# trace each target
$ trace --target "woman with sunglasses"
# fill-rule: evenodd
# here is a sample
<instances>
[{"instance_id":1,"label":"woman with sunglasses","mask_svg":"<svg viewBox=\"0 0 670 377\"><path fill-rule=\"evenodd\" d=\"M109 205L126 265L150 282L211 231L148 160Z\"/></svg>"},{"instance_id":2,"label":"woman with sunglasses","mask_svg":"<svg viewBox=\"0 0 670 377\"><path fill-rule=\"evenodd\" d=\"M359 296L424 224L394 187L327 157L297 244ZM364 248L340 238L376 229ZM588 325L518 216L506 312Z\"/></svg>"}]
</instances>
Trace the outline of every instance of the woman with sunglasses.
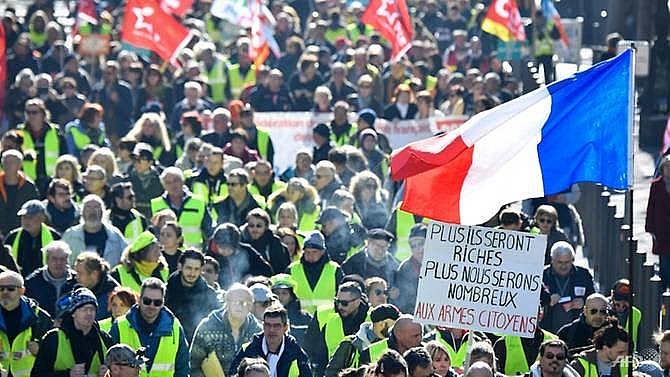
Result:
<instances>
[{"instance_id":1,"label":"woman with sunglasses","mask_svg":"<svg viewBox=\"0 0 670 377\"><path fill-rule=\"evenodd\" d=\"M124 249L119 265L115 267L111 274L122 286L127 287L139 295L142 283L150 277L154 277L164 282L168 280L168 267L161 253L161 247L155 235L149 231L143 231L135 240L135 241Z\"/></svg>"},{"instance_id":2,"label":"woman with sunglasses","mask_svg":"<svg viewBox=\"0 0 670 377\"><path fill-rule=\"evenodd\" d=\"M550 252L553 244L559 241L564 241L569 242L568 238L562 230L558 226L558 214L555 208L551 205L545 204L546 205L541 205L536 209L534 217L534 223L531 229L531 234L543 234L547 236L547 241L545 253L544 264L547 265L551 263L551 257Z\"/></svg>"}]
</instances>

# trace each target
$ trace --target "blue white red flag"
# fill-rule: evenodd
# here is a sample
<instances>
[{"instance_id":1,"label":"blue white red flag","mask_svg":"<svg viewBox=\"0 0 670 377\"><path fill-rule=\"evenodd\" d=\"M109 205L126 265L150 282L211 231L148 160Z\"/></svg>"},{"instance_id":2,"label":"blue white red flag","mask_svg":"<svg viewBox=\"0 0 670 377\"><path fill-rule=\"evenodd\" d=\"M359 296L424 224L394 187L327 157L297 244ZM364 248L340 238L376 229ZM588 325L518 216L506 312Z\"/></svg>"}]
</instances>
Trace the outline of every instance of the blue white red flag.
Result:
<instances>
[{"instance_id":1,"label":"blue white red flag","mask_svg":"<svg viewBox=\"0 0 670 377\"><path fill-rule=\"evenodd\" d=\"M597 182L613 189L628 189L632 178L630 158L633 111L633 52L628 50L618 56L485 112L477 114L460 127L452 132L412 143L393 152L391 162L392 177L396 180L406 179L406 188L401 208L409 212L440 221L470 225L483 223L495 215L501 206L519 200L559 193L580 182Z\"/></svg>"}]
</instances>

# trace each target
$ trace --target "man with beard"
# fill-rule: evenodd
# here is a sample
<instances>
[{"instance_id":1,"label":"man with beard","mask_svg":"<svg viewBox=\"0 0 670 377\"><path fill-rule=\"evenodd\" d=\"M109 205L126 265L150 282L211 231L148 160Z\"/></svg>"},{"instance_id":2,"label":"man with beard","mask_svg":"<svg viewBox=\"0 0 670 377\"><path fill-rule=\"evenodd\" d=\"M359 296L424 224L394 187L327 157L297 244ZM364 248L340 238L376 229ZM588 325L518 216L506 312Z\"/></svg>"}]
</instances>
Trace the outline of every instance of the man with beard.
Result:
<instances>
[{"instance_id":1,"label":"man with beard","mask_svg":"<svg viewBox=\"0 0 670 377\"><path fill-rule=\"evenodd\" d=\"M307 331L306 338L306 346L311 360L316 369L317 375L323 375L327 363L334 353L340 342L345 336L354 334L359 330L361 325L366 319L369 306L367 302L367 298L363 293L359 285L353 282L347 282L340 285L336 296L334 302L336 313L328 317L324 324L320 324L318 317L314 318Z\"/></svg>"},{"instance_id":2,"label":"man with beard","mask_svg":"<svg viewBox=\"0 0 670 377\"><path fill-rule=\"evenodd\" d=\"M231 364L228 375L233 376L241 361L248 357L259 357L266 360L270 368L271 376L312 377L309 359L306 353L300 347L292 336L286 334L289 328L287 310L281 306L271 306L264 311L263 318L263 332L258 334L254 335L250 343L242 347Z\"/></svg>"},{"instance_id":3,"label":"man with beard","mask_svg":"<svg viewBox=\"0 0 670 377\"><path fill-rule=\"evenodd\" d=\"M137 238L139 234L146 230L148 226L148 222L144 216L135 207L135 193L131 182L120 182L111 187L112 205L108 215L111 222L124 236L126 240L133 240Z\"/></svg>"},{"instance_id":4,"label":"man with beard","mask_svg":"<svg viewBox=\"0 0 670 377\"><path fill-rule=\"evenodd\" d=\"M147 351L145 356L148 358L146 370L149 377L155 377L162 376L168 372L175 377L185 377L190 374L189 357L189 350L184 331L178 319L168 310L164 307L166 288L165 283L151 276L142 283L139 302L130 309L127 314L116 319L109 333L116 343L124 343L130 345L134 350L144 346Z\"/></svg>"},{"instance_id":5,"label":"man with beard","mask_svg":"<svg viewBox=\"0 0 670 377\"><path fill-rule=\"evenodd\" d=\"M0 372L4 375L11 375L17 377L23 377L28 376L33 365L35 356L39 349L39 343L42 337L52 326L52 321L49 315L40 307L36 301L24 296L25 290L23 277L15 271L0 272L0 338L6 340L0 344Z\"/></svg>"},{"instance_id":6,"label":"man with beard","mask_svg":"<svg viewBox=\"0 0 670 377\"><path fill-rule=\"evenodd\" d=\"M259 208L255 208L248 213L246 217L246 224L242 226L242 240L250 244L271 266L274 274L284 272L291 261L286 246L282 244L281 239L270 230L271 219L267 212Z\"/></svg>"},{"instance_id":7,"label":"man with beard","mask_svg":"<svg viewBox=\"0 0 670 377\"><path fill-rule=\"evenodd\" d=\"M370 316L371 322L364 322L356 334L345 337L340 343L330 359L325 371L325 377L336 377L340 371L349 367L356 367L355 363L360 365L358 361L362 352L368 348L372 343L388 337L390 328L394 325L395 321L399 318L400 312L398 308L390 304L382 304L374 308L371 312Z\"/></svg>"},{"instance_id":8,"label":"man with beard","mask_svg":"<svg viewBox=\"0 0 670 377\"><path fill-rule=\"evenodd\" d=\"M318 231L314 231L308 235L303 245L303 254L299 261L293 263L289 266L287 271L297 283L295 290L296 296L300 299L304 309L309 313L314 313L320 305L328 305L337 292L337 288L344 276L339 264L330 260L326 252L327 248L322 233ZM316 326L317 331L321 326Z\"/></svg>"},{"instance_id":9,"label":"man with beard","mask_svg":"<svg viewBox=\"0 0 670 377\"><path fill-rule=\"evenodd\" d=\"M63 240L69 245L72 252L70 261L74 262L79 254L85 251L95 251L105 259L111 266L115 266L119 263L122 251L127 245L123 236L117 228L112 226L105 226L102 220L105 209L104 201L94 194L88 194L82 201L82 215L83 223L77 225L65 231L63 235Z\"/></svg>"},{"instance_id":10,"label":"man with beard","mask_svg":"<svg viewBox=\"0 0 670 377\"><path fill-rule=\"evenodd\" d=\"M598 329L607 324L607 320L610 314L610 309L606 297L599 293L595 293L587 297L584 306L583 311L579 318L561 328L557 334L559 338L565 341L572 353L576 349L587 347L591 347L593 344L591 340Z\"/></svg>"},{"instance_id":11,"label":"man with beard","mask_svg":"<svg viewBox=\"0 0 670 377\"><path fill-rule=\"evenodd\" d=\"M45 202L46 206L47 218L46 222L57 231L62 233L69 228L79 223L80 215L80 210L78 205L73 199L73 189L71 184L68 180L61 178L54 178L50 183L47 192L47 199Z\"/></svg>"},{"instance_id":12,"label":"man with beard","mask_svg":"<svg viewBox=\"0 0 670 377\"><path fill-rule=\"evenodd\" d=\"M628 345L630 338L628 334L623 328L618 325L616 319L610 319L606 325L594 333L593 342L594 348L579 354L570 364L577 372L580 376L587 377L605 376L618 377L628 376L628 368L631 363L622 361L628 354Z\"/></svg>"},{"instance_id":13,"label":"man with beard","mask_svg":"<svg viewBox=\"0 0 670 377\"><path fill-rule=\"evenodd\" d=\"M167 282L166 305L182 323L187 339L189 342L192 338L198 323L212 311L220 307L216 292L213 288L209 286L201 275L202 268L205 262L205 256L198 250L189 248L182 253L179 259L179 264L178 271L172 274Z\"/></svg>"},{"instance_id":14,"label":"man with beard","mask_svg":"<svg viewBox=\"0 0 670 377\"><path fill-rule=\"evenodd\" d=\"M539 360L532 365L529 372L524 375L526 377L577 377L580 375L571 366L567 364L568 358L568 346L561 340L556 339L544 341L539 348Z\"/></svg>"},{"instance_id":15,"label":"man with beard","mask_svg":"<svg viewBox=\"0 0 670 377\"><path fill-rule=\"evenodd\" d=\"M107 348L114 344L107 333L100 330L95 318L97 310L97 301L94 294L88 288L79 288L62 300L65 309L60 327L49 331L44 337L30 376L35 377L69 376L73 377L94 376L105 374L106 368L103 363Z\"/></svg>"}]
</instances>

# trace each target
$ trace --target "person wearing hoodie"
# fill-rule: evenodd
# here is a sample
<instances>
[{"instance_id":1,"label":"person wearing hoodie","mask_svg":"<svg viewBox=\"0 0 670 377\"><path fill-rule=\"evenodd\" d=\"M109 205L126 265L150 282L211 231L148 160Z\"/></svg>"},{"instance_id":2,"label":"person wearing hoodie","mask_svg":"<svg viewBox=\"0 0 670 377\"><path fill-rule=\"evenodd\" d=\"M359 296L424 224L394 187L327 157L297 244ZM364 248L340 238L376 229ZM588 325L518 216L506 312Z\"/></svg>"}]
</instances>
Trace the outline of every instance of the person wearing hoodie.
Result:
<instances>
[{"instance_id":1,"label":"person wearing hoodie","mask_svg":"<svg viewBox=\"0 0 670 377\"><path fill-rule=\"evenodd\" d=\"M270 229L271 221L270 216L264 209L256 208L247 213L246 222L241 228L242 241L250 244L271 266L274 274L284 272L291 262L290 256L286 247L282 242L280 238L273 233Z\"/></svg>"},{"instance_id":2,"label":"person wearing hoodie","mask_svg":"<svg viewBox=\"0 0 670 377\"><path fill-rule=\"evenodd\" d=\"M169 278L167 284L166 305L182 323L189 342L192 338L198 323L212 311L220 307L218 300L216 291L208 285L201 275L202 268L205 263L205 258L202 252L193 248L189 248L182 253L179 259L179 264L178 271L174 272Z\"/></svg>"},{"instance_id":3,"label":"person wearing hoodie","mask_svg":"<svg viewBox=\"0 0 670 377\"><path fill-rule=\"evenodd\" d=\"M89 375L96 376L105 372L104 359L107 348L111 346L113 342L109 335L100 329L95 317L98 305L95 295L87 288L81 287L61 299L58 303L64 308L60 327L48 331L43 339L30 375L32 377L69 377Z\"/></svg>"},{"instance_id":4,"label":"person wearing hoodie","mask_svg":"<svg viewBox=\"0 0 670 377\"><path fill-rule=\"evenodd\" d=\"M567 363L568 359L568 348L565 342L561 340L551 339L543 342L539 349L539 359L530 367L530 371L523 376L526 377L578 377L579 375L576 370Z\"/></svg>"},{"instance_id":5,"label":"person wearing hoodie","mask_svg":"<svg viewBox=\"0 0 670 377\"><path fill-rule=\"evenodd\" d=\"M263 332L254 335L250 343L246 344L239 350L230 366L228 376L234 375L241 361L247 357L259 357L266 360L270 368L270 376L307 377L311 377L312 373L308 356L292 336L287 333L289 328L287 311L283 306L271 306L265 310L263 317Z\"/></svg>"},{"instance_id":6,"label":"person wearing hoodie","mask_svg":"<svg viewBox=\"0 0 670 377\"><path fill-rule=\"evenodd\" d=\"M325 371L325 377L337 377L339 372L344 369L361 365L360 360L361 353L368 348L373 343L388 337L390 328L391 328L400 315L399 309L391 304L382 304L374 308L371 312L370 317L371 321L362 323L359 329L355 334L345 337L340 343L329 361Z\"/></svg>"},{"instance_id":7,"label":"person wearing hoodie","mask_svg":"<svg viewBox=\"0 0 670 377\"><path fill-rule=\"evenodd\" d=\"M43 335L52 328L53 323L48 313L40 307L36 301L25 296L24 278L16 271L5 271L0 273L0 340L0 354L6 355L0 359L0 374L5 375L11 375L15 377L24 377L28 376L33 366L39 347L39 343ZM6 357L10 355L16 355L18 353L18 357Z\"/></svg>"},{"instance_id":8,"label":"person wearing hoodie","mask_svg":"<svg viewBox=\"0 0 670 377\"><path fill-rule=\"evenodd\" d=\"M116 343L124 343L129 345L134 349L146 347L147 366L146 371L148 377L164 376L168 372L175 377L187 377L190 373L189 350L184 331L178 319L164 306L165 302L166 287L165 283L151 276L142 283L139 302L130 309L126 315L120 317L113 323L110 334Z\"/></svg>"}]
</instances>

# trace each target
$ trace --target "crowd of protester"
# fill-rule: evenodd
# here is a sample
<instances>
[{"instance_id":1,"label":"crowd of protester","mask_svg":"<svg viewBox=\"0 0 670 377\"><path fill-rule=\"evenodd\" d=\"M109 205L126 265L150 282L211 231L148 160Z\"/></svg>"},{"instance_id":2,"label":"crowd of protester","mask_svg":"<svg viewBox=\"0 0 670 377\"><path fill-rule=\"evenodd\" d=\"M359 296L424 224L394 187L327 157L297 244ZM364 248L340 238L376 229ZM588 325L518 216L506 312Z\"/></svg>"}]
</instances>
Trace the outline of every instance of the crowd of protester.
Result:
<instances>
[{"instance_id":1,"label":"crowd of protester","mask_svg":"<svg viewBox=\"0 0 670 377\"><path fill-rule=\"evenodd\" d=\"M527 375L536 377L625 376L629 343L636 343L641 313L634 307L630 317L631 288L625 278L614 283L611 291L597 293L589 270L575 265L575 248L584 241L573 204L579 197L579 186L559 195L526 201L522 209L504 208L485 225L548 235L536 337L522 338L451 328L421 326L413 317L427 229L424 219L401 210L402 184L389 178L389 139L374 126L377 118L392 121L454 115L470 116L519 96L519 82L495 52L496 38L480 30L485 4L466 1L409 1L415 33L411 49L402 59L390 62L390 44L369 26L358 22L364 5L323 0L274 1L268 4L276 20L275 36L282 53L257 66L252 63L250 32L211 15L211 0L198 0L184 22L197 36L179 55L179 69L146 52L124 44L118 37L124 9L121 1L101 2L98 23L63 23L55 17L53 0L35 0L21 17L9 6L2 19L8 50L8 78L1 143L0 230L5 242L0 254L0 373L11 376L131 376L232 376L467 376ZM313 148L295 151L295 164L281 171L274 166L275 151L294 147L253 122L256 112L304 111L332 115L332 120L313 125ZM77 53L82 41L92 33L111 36L111 53L93 58ZM659 337L661 365L648 365L647 374L670 369L670 334ZM543 28L537 38L558 38L539 12L532 19Z\"/></svg>"}]
</instances>

